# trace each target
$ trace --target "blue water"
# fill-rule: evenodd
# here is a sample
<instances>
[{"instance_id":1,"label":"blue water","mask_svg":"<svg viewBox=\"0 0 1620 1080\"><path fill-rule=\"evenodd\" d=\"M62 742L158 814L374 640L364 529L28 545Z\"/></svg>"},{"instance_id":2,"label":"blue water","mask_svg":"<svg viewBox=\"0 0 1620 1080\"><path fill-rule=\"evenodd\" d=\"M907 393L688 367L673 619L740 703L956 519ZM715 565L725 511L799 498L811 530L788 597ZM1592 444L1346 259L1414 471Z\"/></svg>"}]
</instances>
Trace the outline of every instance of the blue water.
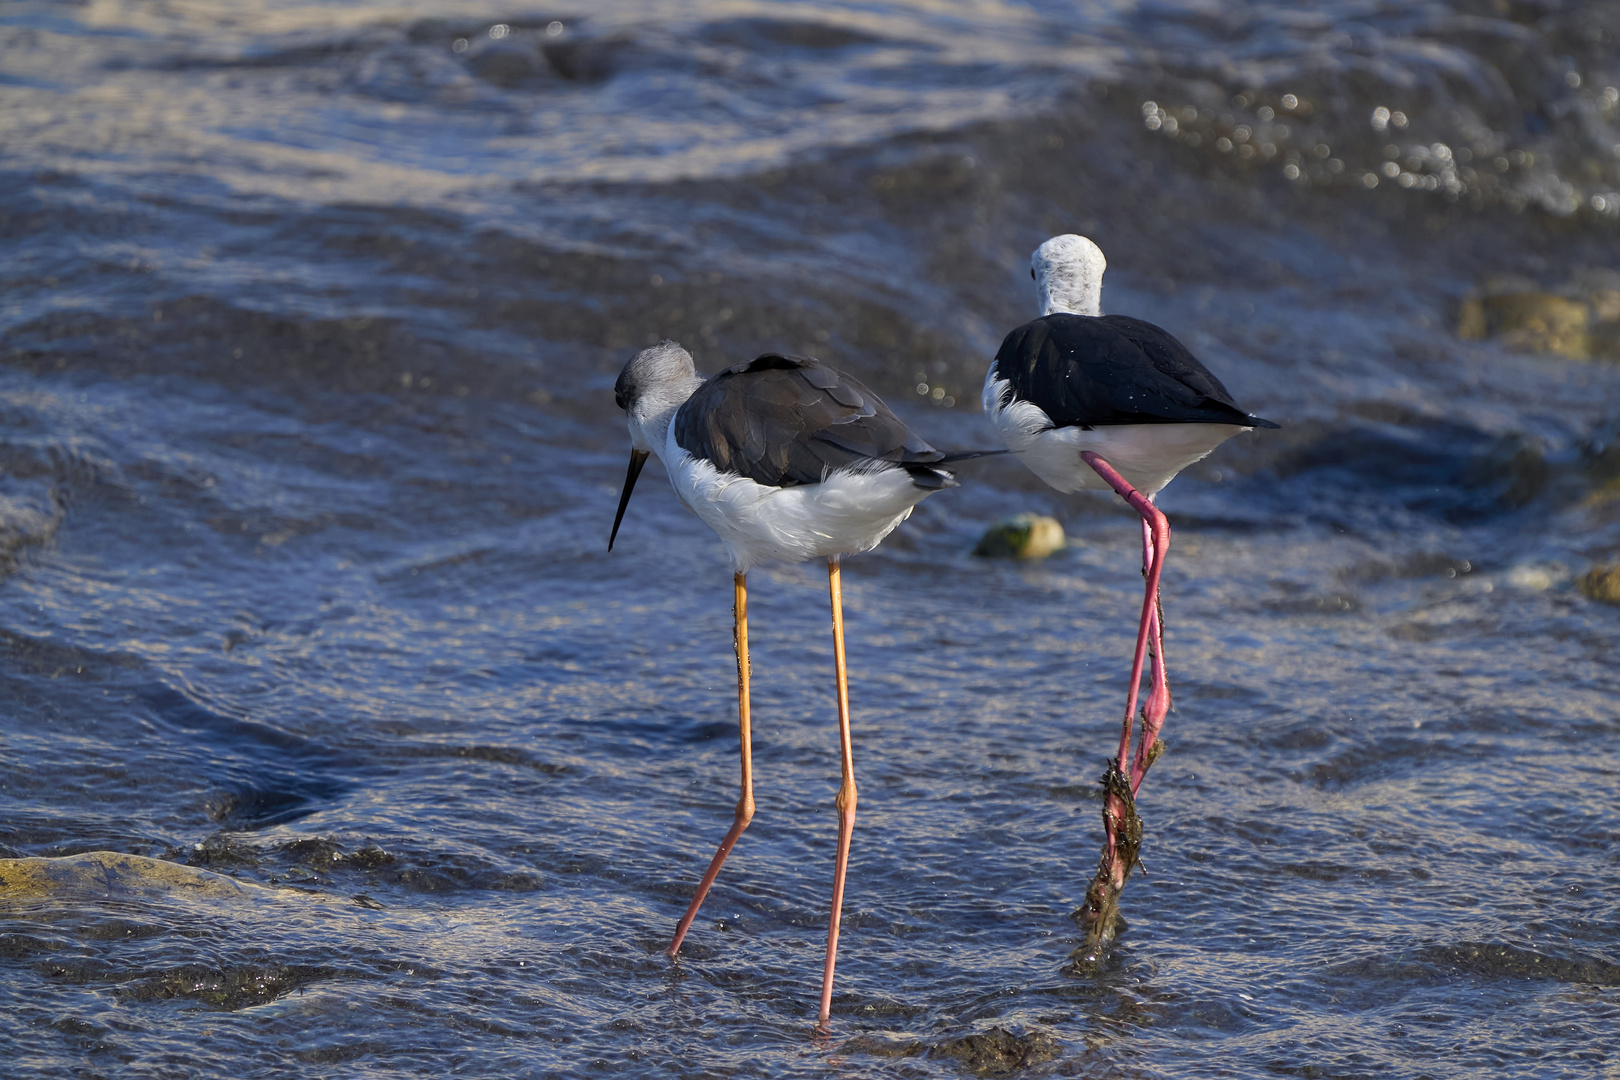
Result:
<instances>
[{"instance_id":1,"label":"blue water","mask_svg":"<svg viewBox=\"0 0 1620 1080\"><path fill-rule=\"evenodd\" d=\"M1618 273L1620 21L1609 5L953 4L889 1L825 5L614 3L590 12L456 5L16 4L0 29L0 858L125 853L234 878L239 894L128 874L42 891L0 886L0 1044L7 1076L678 1076L1585 1077L1620 1062L1618 609L1586 598L1576 579L1620 554L1615 458L1620 368L1457 338L1457 301L1504 275L1556 290ZM604 550L628 444L610 383L636 347L674 336L710 371L770 348L809 352L856 373L942 448L989 445L977 384L1004 331L1035 314L1024 261L1041 238L1066 229L1091 234L1110 258L1104 309L1155 320L1186 340L1249 409L1285 427L1238 437L1162 495L1175 531L1164 591L1175 712L1141 798L1145 867L1123 894L1126 930L1100 969L1075 968L1076 909L1101 851L1096 780L1116 736L1140 591L1136 519L1115 499L1057 496L1011 460L979 460L843 578L860 801L830 1036L813 1034L831 874L838 762L825 575L817 564L750 574L757 813L676 963L662 952L737 796L729 573L722 550L649 469L614 551ZM1058 515L1072 547L1035 565L972 558L985 526L1024 509Z\"/></svg>"}]
</instances>

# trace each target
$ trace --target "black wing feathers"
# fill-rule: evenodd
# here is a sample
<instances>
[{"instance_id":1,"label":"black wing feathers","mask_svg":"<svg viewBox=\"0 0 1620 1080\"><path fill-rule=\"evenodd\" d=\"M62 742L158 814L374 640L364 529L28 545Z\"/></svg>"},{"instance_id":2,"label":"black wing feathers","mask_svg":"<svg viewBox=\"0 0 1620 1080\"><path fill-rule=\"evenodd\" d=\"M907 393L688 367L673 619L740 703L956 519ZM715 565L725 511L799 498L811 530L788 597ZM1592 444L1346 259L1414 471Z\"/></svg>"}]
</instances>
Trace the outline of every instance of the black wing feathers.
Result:
<instances>
[{"instance_id":1,"label":"black wing feathers","mask_svg":"<svg viewBox=\"0 0 1620 1080\"><path fill-rule=\"evenodd\" d=\"M1015 396L1041 407L1058 427L1166 423L1218 423L1275 428L1274 423L1247 415L1224 387L1177 339L1156 325L1126 316L1090 317L1058 312L1018 327L1006 337L994 363L999 376L1008 380Z\"/></svg>"},{"instance_id":2,"label":"black wing feathers","mask_svg":"<svg viewBox=\"0 0 1620 1080\"><path fill-rule=\"evenodd\" d=\"M945 456L911 432L877 396L851 377L806 357L766 354L751 362L731 367L703 384L681 408L674 419L676 443L692 455L708 460L720 471L740 474L765 485L782 487L821 482L829 471L888 463L905 469L920 487L935 488L953 485L949 474L933 467Z\"/></svg>"}]
</instances>

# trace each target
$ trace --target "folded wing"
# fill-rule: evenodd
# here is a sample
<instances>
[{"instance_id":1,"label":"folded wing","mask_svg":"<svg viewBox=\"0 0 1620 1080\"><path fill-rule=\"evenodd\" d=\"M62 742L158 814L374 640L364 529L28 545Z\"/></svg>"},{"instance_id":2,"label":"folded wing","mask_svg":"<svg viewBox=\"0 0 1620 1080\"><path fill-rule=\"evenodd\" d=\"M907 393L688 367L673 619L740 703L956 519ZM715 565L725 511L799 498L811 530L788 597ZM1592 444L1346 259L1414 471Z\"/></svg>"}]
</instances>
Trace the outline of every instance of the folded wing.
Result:
<instances>
[{"instance_id":1,"label":"folded wing","mask_svg":"<svg viewBox=\"0 0 1620 1080\"><path fill-rule=\"evenodd\" d=\"M1245 414L1222 384L1172 335L1151 323L1121 315L1091 317L1058 312L1026 323L1008 334L995 360L996 375L1009 381L1014 396L1039 406L1057 427L1171 423L1214 423L1273 428L1275 423Z\"/></svg>"},{"instance_id":2,"label":"folded wing","mask_svg":"<svg viewBox=\"0 0 1620 1080\"><path fill-rule=\"evenodd\" d=\"M853 378L810 358L770 353L727 369L703 384L681 408L674 419L675 440L682 449L713 464L719 470L743 475L760 484L779 487L820 483L830 471L904 468L920 487L945 487L953 483L948 473L935 467L945 456L910 431L877 396Z\"/></svg>"}]
</instances>

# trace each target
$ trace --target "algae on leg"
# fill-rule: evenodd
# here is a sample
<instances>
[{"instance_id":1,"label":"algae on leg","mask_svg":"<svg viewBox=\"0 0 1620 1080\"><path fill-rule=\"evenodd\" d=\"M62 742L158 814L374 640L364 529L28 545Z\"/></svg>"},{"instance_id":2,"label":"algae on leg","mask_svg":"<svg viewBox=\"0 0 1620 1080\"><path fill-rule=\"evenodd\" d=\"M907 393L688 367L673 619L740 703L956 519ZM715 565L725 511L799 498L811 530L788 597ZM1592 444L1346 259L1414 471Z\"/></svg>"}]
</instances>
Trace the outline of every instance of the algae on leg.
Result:
<instances>
[{"instance_id":1,"label":"algae on leg","mask_svg":"<svg viewBox=\"0 0 1620 1080\"><path fill-rule=\"evenodd\" d=\"M1071 956L1077 963L1093 963L1100 959L1102 950L1114 939L1120 924L1119 899L1130 873L1139 863L1144 823L1137 812L1130 783L1115 761L1110 759L1101 781L1104 789L1103 810L1106 844L1095 875L1087 890L1084 903L1074 914L1086 933L1085 941ZM1149 751L1148 765L1158 757L1158 753Z\"/></svg>"}]
</instances>

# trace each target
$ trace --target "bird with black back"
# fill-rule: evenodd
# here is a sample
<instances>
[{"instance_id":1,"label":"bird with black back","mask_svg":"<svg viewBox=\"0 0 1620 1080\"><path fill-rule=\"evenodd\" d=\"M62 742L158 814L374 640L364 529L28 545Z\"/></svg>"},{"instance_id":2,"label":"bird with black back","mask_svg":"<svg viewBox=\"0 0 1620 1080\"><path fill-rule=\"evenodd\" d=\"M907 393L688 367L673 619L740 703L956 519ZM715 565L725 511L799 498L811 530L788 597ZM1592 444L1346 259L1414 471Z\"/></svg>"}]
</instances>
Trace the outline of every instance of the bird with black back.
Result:
<instances>
[{"instance_id":1,"label":"bird with black back","mask_svg":"<svg viewBox=\"0 0 1620 1080\"><path fill-rule=\"evenodd\" d=\"M1146 772L1164 747L1159 737L1172 701L1165 667L1160 581L1170 542L1169 522L1155 504L1155 496L1182 470L1241 432L1280 425L1247 413L1186 346L1161 327L1126 315L1102 315L1100 303L1105 257L1093 241L1070 233L1046 240L1030 257L1041 315L1009 332L988 370L983 391L983 410L1014 454L1044 482L1061 492L1113 489L1140 515L1145 586L1118 751L1103 775L1105 848L1079 914L1087 937L1076 957L1092 960L1115 935L1120 892L1139 858L1143 827L1134 802ZM1151 679L1132 756L1138 697L1145 663L1151 663Z\"/></svg>"}]
</instances>

